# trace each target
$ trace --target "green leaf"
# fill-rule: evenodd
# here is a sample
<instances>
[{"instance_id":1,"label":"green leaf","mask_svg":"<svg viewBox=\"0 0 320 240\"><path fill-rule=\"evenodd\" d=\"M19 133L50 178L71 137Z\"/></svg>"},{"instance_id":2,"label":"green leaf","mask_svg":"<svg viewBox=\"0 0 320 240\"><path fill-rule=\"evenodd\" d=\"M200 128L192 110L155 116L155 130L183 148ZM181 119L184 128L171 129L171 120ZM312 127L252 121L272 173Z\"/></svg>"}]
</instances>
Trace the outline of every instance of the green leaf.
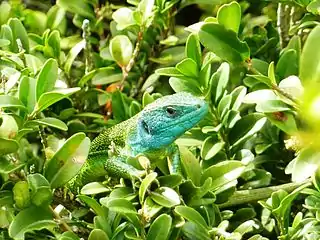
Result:
<instances>
[{"instance_id":1,"label":"green leaf","mask_svg":"<svg viewBox=\"0 0 320 240\"><path fill-rule=\"evenodd\" d=\"M196 34L190 34L187 40L186 45L185 51L186 51L185 55L189 58L191 59L197 64L198 68L200 68L202 61L202 55L201 48L198 37Z\"/></svg>"},{"instance_id":2,"label":"green leaf","mask_svg":"<svg viewBox=\"0 0 320 240\"><path fill-rule=\"evenodd\" d=\"M33 110L35 106L36 102L36 92L35 94L36 86L36 80L32 78L30 78L26 76L22 76L19 86L19 98L22 103L27 107L28 111L28 113L31 113Z\"/></svg>"},{"instance_id":3,"label":"green leaf","mask_svg":"<svg viewBox=\"0 0 320 240\"><path fill-rule=\"evenodd\" d=\"M279 99L276 94L275 94L273 90L265 89L261 90L259 90L252 92L248 93L245 97L243 101L244 103L253 104L259 103L261 102L270 101L279 100Z\"/></svg>"},{"instance_id":4,"label":"green leaf","mask_svg":"<svg viewBox=\"0 0 320 240\"><path fill-rule=\"evenodd\" d=\"M38 173L34 174L32 174L27 176L28 183L31 190L31 201L34 205L39 206L48 206L52 201L52 191L49 183L45 177Z\"/></svg>"},{"instance_id":5,"label":"green leaf","mask_svg":"<svg viewBox=\"0 0 320 240\"><path fill-rule=\"evenodd\" d=\"M16 40L19 39L21 41L23 49L28 53L29 51L29 41L26 29L25 28L19 19L15 18L11 18L8 22L8 24L10 27L12 31L13 36L13 40L17 45Z\"/></svg>"},{"instance_id":6,"label":"green leaf","mask_svg":"<svg viewBox=\"0 0 320 240\"><path fill-rule=\"evenodd\" d=\"M176 68L179 72L188 77L192 77L196 78L198 75L198 68L196 62L189 58L187 58L183 60L176 65Z\"/></svg>"},{"instance_id":7,"label":"green leaf","mask_svg":"<svg viewBox=\"0 0 320 240\"><path fill-rule=\"evenodd\" d=\"M241 20L241 8L239 4L236 2L234 1L229 4L222 5L219 9L217 15L218 22L222 25L227 29L233 30L234 32L238 33L239 28Z\"/></svg>"},{"instance_id":8,"label":"green leaf","mask_svg":"<svg viewBox=\"0 0 320 240\"><path fill-rule=\"evenodd\" d=\"M204 231L202 227L201 228L198 224L191 222L187 222L183 225L182 229L183 233L187 238L187 239L200 240L209 240L211 239L208 233L208 231Z\"/></svg>"},{"instance_id":9,"label":"green leaf","mask_svg":"<svg viewBox=\"0 0 320 240\"><path fill-rule=\"evenodd\" d=\"M95 229L91 231L89 236L88 239L89 240L109 240L109 237L108 236L103 230L99 229Z\"/></svg>"},{"instance_id":10,"label":"green leaf","mask_svg":"<svg viewBox=\"0 0 320 240\"><path fill-rule=\"evenodd\" d=\"M151 184L156 178L157 177L157 173L153 172L149 174L143 179L143 181L141 183L139 190L139 200L141 204L145 201L144 200L146 192Z\"/></svg>"},{"instance_id":11,"label":"green leaf","mask_svg":"<svg viewBox=\"0 0 320 240\"><path fill-rule=\"evenodd\" d=\"M28 207L30 204L30 199L29 186L27 182L25 181L18 181L14 186L12 190L13 194L13 199L14 197L15 205L18 207L16 208L22 209Z\"/></svg>"},{"instance_id":12,"label":"green leaf","mask_svg":"<svg viewBox=\"0 0 320 240\"><path fill-rule=\"evenodd\" d=\"M39 58L33 55L29 54L25 54L26 65L33 73L34 74L38 73L38 72L41 68L43 65L43 61ZM25 77L27 76L22 76Z\"/></svg>"},{"instance_id":13,"label":"green leaf","mask_svg":"<svg viewBox=\"0 0 320 240\"><path fill-rule=\"evenodd\" d=\"M65 61L64 68L65 71L68 76L70 75L70 71L73 63L76 58L82 50L83 49L84 49L86 43L84 39L83 39L72 47L72 48L69 52L67 56Z\"/></svg>"},{"instance_id":14,"label":"green leaf","mask_svg":"<svg viewBox=\"0 0 320 240\"><path fill-rule=\"evenodd\" d=\"M164 50L161 52L159 57L158 58L150 57L149 60L153 62L154 62L168 66L172 66L183 60L185 57L185 47L181 46L177 46L169 48L168 48Z\"/></svg>"},{"instance_id":15,"label":"green leaf","mask_svg":"<svg viewBox=\"0 0 320 240\"><path fill-rule=\"evenodd\" d=\"M317 169L319 165L319 161L318 160L320 156L320 153L315 151L314 149L310 147L311 148L306 147L308 148L303 148L295 159L294 162L292 176L292 181L297 182L301 182L312 176Z\"/></svg>"},{"instance_id":16,"label":"green leaf","mask_svg":"<svg viewBox=\"0 0 320 240\"><path fill-rule=\"evenodd\" d=\"M207 178L211 177L212 179L211 189L215 191L222 187L222 186L227 184L235 180L244 172L245 167L240 161L236 161L231 160L227 161L224 161L210 167L205 170L202 175L201 180L203 184Z\"/></svg>"},{"instance_id":17,"label":"green leaf","mask_svg":"<svg viewBox=\"0 0 320 240\"><path fill-rule=\"evenodd\" d=\"M180 199L178 194L173 189L166 187L160 187L155 191L151 192L150 196L152 200L162 206L169 208L180 204Z\"/></svg>"},{"instance_id":18,"label":"green leaf","mask_svg":"<svg viewBox=\"0 0 320 240\"><path fill-rule=\"evenodd\" d=\"M289 76L289 77L282 80L280 82L278 86L280 89L294 97L298 99L303 95L304 89L299 78L296 76Z\"/></svg>"},{"instance_id":19,"label":"green leaf","mask_svg":"<svg viewBox=\"0 0 320 240\"><path fill-rule=\"evenodd\" d=\"M283 79L292 75L298 75L299 67L298 56L296 50L290 49L283 52L283 53L279 59L279 60L276 66L276 73L279 75L280 79Z\"/></svg>"},{"instance_id":20,"label":"green leaf","mask_svg":"<svg viewBox=\"0 0 320 240\"><path fill-rule=\"evenodd\" d=\"M180 71L179 71L174 67L166 67L168 68L164 68L156 69L155 72L156 74L164 76L178 77L182 77L183 76Z\"/></svg>"},{"instance_id":21,"label":"green leaf","mask_svg":"<svg viewBox=\"0 0 320 240\"><path fill-rule=\"evenodd\" d=\"M162 214L156 218L152 223L149 229L147 236L147 240L163 240L168 239L169 234L171 227L172 221L172 217L171 219L170 215L164 214Z\"/></svg>"},{"instance_id":22,"label":"green leaf","mask_svg":"<svg viewBox=\"0 0 320 240\"><path fill-rule=\"evenodd\" d=\"M148 20L154 15L152 11L155 3L155 0L141 0L138 6L139 11L142 13L142 20L145 25L146 23L146 27L147 27L151 24L148 24Z\"/></svg>"},{"instance_id":23,"label":"green leaf","mask_svg":"<svg viewBox=\"0 0 320 240\"><path fill-rule=\"evenodd\" d=\"M201 156L204 160L208 160L215 156L218 153L222 150L225 144L224 142L216 142L214 138L210 137L208 137L204 142L201 149Z\"/></svg>"},{"instance_id":24,"label":"green leaf","mask_svg":"<svg viewBox=\"0 0 320 240\"><path fill-rule=\"evenodd\" d=\"M223 118L227 113L230 109L232 98L232 96L230 95L226 95L224 96L223 96L218 105L218 113L221 118Z\"/></svg>"},{"instance_id":25,"label":"green leaf","mask_svg":"<svg viewBox=\"0 0 320 240\"><path fill-rule=\"evenodd\" d=\"M180 154L181 154L182 164L183 168L186 173L187 177L192 180L193 183L198 186L200 185L201 167L199 161L195 156L189 149L185 147L179 146ZM159 180L161 183L160 179Z\"/></svg>"},{"instance_id":26,"label":"green leaf","mask_svg":"<svg viewBox=\"0 0 320 240\"><path fill-rule=\"evenodd\" d=\"M55 30L53 31L52 31L48 37L47 39L46 37L45 43L44 52L46 56L54 57L55 58L59 60L61 50L60 45L61 40L59 31Z\"/></svg>"},{"instance_id":27,"label":"green leaf","mask_svg":"<svg viewBox=\"0 0 320 240\"><path fill-rule=\"evenodd\" d=\"M117 29L121 31L130 26L134 25L138 24L137 23L134 18L133 13L134 12L130 9L125 7L122 7L118 9L112 14L112 17L115 21L117 24Z\"/></svg>"},{"instance_id":28,"label":"green leaf","mask_svg":"<svg viewBox=\"0 0 320 240\"><path fill-rule=\"evenodd\" d=\"M25 233L36 230L46 229L50 229L53 230L53 228L58 227L56 223L53 219L51 211L47 208L35 207L30 207L30 208L23 210L14 218L9 227L9 235L16 240L21 240L25 239L24 237Z\"/></svg>"},{"instance_id":29,"label":"green leaf","mask_svg":"<svg viewBox=\"0 0 320 240\"><path fill-rule=\"evenodd\" d=\"M92 84L95 85L103 85L110 84L116 82L120 82L123 78L123 74L117 70L113 69L106 69L104 70L103 70L94 75L94 76L92 79Z\"/></svg>"},{"instance_id":30,"label":"green leaf","mask_svg":"<svg viewBox=\"0 0 320 240\"><path fill-rule=\"evenodd\" d=\"M0 174L9 174L11 173L19 170L25 166L25 163L22 163L18 164L14 162L7 158L0 158ZM0 202L1 204L1 199Z\"/></svg>"},{"instance_id":31,"label":"green leaf","mask_svg":"<svg viewBox=\"0 0 320 240\"><path fill-rule=\"evenodd\" d=\"M65 232L57 239L60 240L80 240L80 236L79 238L75 233L71 232Z\"/></svg>"},{"instance_id":32,"label":"green leaf","mask_svg":"<svg viewBox=\"0 0 320 240\"><path fill-rule=\"evenodd\" d=\"M87 1L83 0L58 0L57 3L57 5L64 9L73 13L78 14L81 16L86 17L90 19L95 19L95 14L93 9L89 3Z\"/></svg>"},{"instance_id":33,"label":"green leaf","mask_svg":"<svg viewBox=\"0 0 320 240\"><path fill-rule=\"evenodd\" d=\"M61 89L45 93L43 93L40 97L38 101L35 109L34 112L40 112L44 110L53 104L71 95L80 90L82 89L78 87L76 87L74 88Z\"/></svg>"},{"instance_id":34,"label":"green leaf","mask_svg":"<svg viewBox=\"0 0 320 240\"><path fill-rule=\"evenodd\" d=\"M103 77L109 79L109 75L115 72L113 67L101 67L103 68L98 68L93 70L86 74L82 77L78 84L78 86L82 87L91 79L95 76L102 73L102 72L106 72L105 73ZM99 84L104 84L111 83L115 81L109 81L105 82L105 80L101 83L99 81ZM101 77L100 75L98 79L101 79ZM122 78L122 73L121 76Z\"/></svg>"},{"instance_id":35,"label":"green leaf","mask_svg":"<svg viewBox=\"0 0 320 240\"><path fill-rule=\"evenodd\" d=\"M64 144L55 154L49 161L46 166L45 172L45 176L50 183L52 189L62 186L70 180L70 179L76 175L83 165L88 156L90 143L90 139L86 137L84 133L77 133L70 137Z\"/></svg>"},{"instance_id":36,"label":"green leaf","mask_svg":"<svg viewBox=\"0 0 320 240\"><path fill-rule=\"evenodd\" d=\"M9 46L11 42L9 40L5 39L0 39L0 48L2 48L6 46Z\"/></svg>"},{"instance_id":37,"label":"green leaf","mask_svg":"<svg viewBox=\"0 0 320 240\"><path fill-rule=\"evenodd\" d=\"M13 116L8 114L3 113L1 114L0 115L0 136L1 138L10 139L15 138L19 129L19 128L15 119Z\"/></svg>"},{"instance_id":38,"label":"green leaf","mask_svg":"<svg viewBox=\"0 0 320 240\"><path fill-rule=\"evenodd\" d=\"M111 55L120 67L122 67L126 66L129 62L132 56L133 52L133 46L129 38L125 35L118 35L113 38L112 39L110 42L109 48Z\"/></svg>"},{"instance_id":39,"label":"green leaf","mask_svg":"<svg viewBox=\"0 0 320 240\"><path fill-rule=\"evenodd\" d=\"M291 110L288 105L283 102L284 101L278 100L267 100L269 101L262 102L262 101L257 103L256 107L256 111L259 112L267 113L276 112L288 111Z\"/></svg>"},{"instance_id":40,"label":"green leaf","mask_svg":"<svg viewBox=\"0 0 320 240\"><path fill-rule=\"evenodd\" d=\"M201 28L199 32L199 37L200 41L206 48L214 53L221 58L231 63L240 63L250 58L250 51L248 45L244 42L240 41L237 37L236 33L230 30L228 30L222 26L218 24L212 23L205 23Z\"/></svg>"},{"instance_id":41,"label":"green leaf","mask_svg":"<svg viewBox=\"0 0 320 240\"><path fill-rule=\"evenodd\" d=\"M25 109L25 107L21 101L15 97L8 95L0 95L0 108L14 108Z\"/></svg>"},{"instance_id":42,"label":"green leaf","mask_svg":"<svg viewBox=\"0 0 320 240\"><path fill-rule=\"evenodd\" d=\"M8 139L0 138L0 156L16 152L19 149L19 145L17 141Z\"/></svg>"},{"instance_id":43,"label":"green leaf","mask_svg":"<svg viewBox=\"0 0 320 240\"><path fill-rule=\"evenodd\" d=\"M137 211L130 201L129 201L125 199L120 199L121 198L117 199L111 199L107 202L106 206L103 202L100 203L103 205L104 205L110 209L111 210L119 213L130 214L138 214Z\"/></svg>"},{"instance_id":44,"label":"green leaf","mask_svg":"<svg viewBox=\"0 0 320 240\"><path fill-rule=\"evenodd\" d=\"M6 47L4 47L4 49L9 50L13 52L17 52L18 50L17 44L14 40L13 38L13 34L11 29L8 25L4 24L1 26L0 37L1 39L5 39L9 41L10 41L10 46Z\"/></svg>"},{"instance_id":45,"label":"green leaf","mask_svg":"<svg viewBox=\"0 0 320 240\"><path fill-rule=\"evenodd\" d=\"M92 182L87 184L81 189L81 194L88 195L93 195L105 192L109 192L111 190L105 187L105 186L98 182Z\"/></svg>"},{"instance_id":46,"label":"green leaf","mask_svg":"<svg viewBox=\"0 0 320 240\"><path fill-rule=\"evenodd\" d=\"M280 116L277 114L273 114L269 113L265 114L270 122L275 125L280 129L286 133L290 135L293 135L297 133L298 131L298 130L295 118L293 114L291 113L286 112L282 112Z\"/></svg>"},{"instance_id":47,"label":"green leaf","mask_svg":"<svg viewBox=\"0 0 320 240\"><path fill-rule=\"evenodd\" d=\"M83 195L79 195L78 198L87 205L94 211L97 216L106 217L106 213L107 213L99 203L93 198Z\"/></svg>"},{"instance_id":48,"label":"green leaf","mask_svg":"<svg viewBox=\"0 0 320 240\"><path fill-rule=\"evenodd\" d=\"M252 136L262 128L265 123L267 119L261 114L256 113L252 113L247 115L239 120L231 130L228 136L230 143L230 144L237 145L243 142Z\"/></svg>"},{"instance_id":49,"label":"green leaf","mask_svg":"<svg viewBox=\"0 0 320 240\"><path fill-rule=\"evenodd\" d=\"M246 76L251 77L257 80L262 83L266 84L268 87L272 88L272 83L270 78L266 76L260 75L248 75Z\"/></svg>"},{"instance_id":50,"label":"green leaf","mask_svg":"<svg viewBox=\"0 0 320 240\"><path fill-rule=\"evenodd\" d=\"M233 110L238 110L243 102L244 99L246 95L247 91L247 90L244 86L240 86L236 88L231 92L232 99L231 108Z\"/></svg>"},{"instance_id":51,"label":"green leaf","mask_svg":"<svg viewBox=\"0 0 320 240\"><path fill-rule=\"evenodd\" d=\"M66 11L62 8L61 8L57 5L55 5L51 7L47 13L47 27L51 29L58 29L62 34L64 29L64 28L66 25L66 21L65 17Z\"/></svg>"},{"instance_id":52,"label":"green leaf","mask_svg":"<svg viewBox=\"0 0 320 240\"><path fill-rule=\"evenodd\" d=\"M218 69L212 76L210 80L211 85L212 85L212 92L214 96L215 102L217 104L223 96L229 80L230 68L229 64L227 63L222 63ZM214 92L213 90L214 88L215 90Z\"/></svg>"},{"instance_id":53,"label":"green leaf","mask_svg":"<svg viewBox=\"0 0 320 240\"><path fill-rule=\"evenodd\" d=\"M318 43L320 36L320 26L316 26L310 33L304 45L301 56L300 61L299 77L303 85L317 83L315 82L320 82L320 47Z\"/></svg>"},{"instance_id":54,"label":"green leaf","mask_svg":"<svg viewBox=\"0 0 320 240\"><path fill-rule=\"evenodd\" d=\"M201 95L201 91L197 82L196 82L192 79L185 79L173 77L170 77L169 82L170 85L175 92L189 92L194 94L195 95Z\"/></svg>"},{"instance_id":55,"label":"green leaf","mask_svg":"<svg viewBox=\"0 0 320 240\"><path fill-rule=\"evenodd\" d=\"M56 118L55 118L47 117L49 118L38 119L26 122L25 125L25 127L30 127L39 125L43 125L59 129L63 131L67 131L68 129L67 125L62 121Z\"/></svg>"},{"instance_id":56,"label":"green leaf","mask_svg":"<svg viewBox=\"0 0 320 240\"><path fill-rule=\"evenodd\" d=\"M206 222L199 212L198 212L194 209L190 207L186 206L176 206L174 212L176 213L189 221L194 223L206 229L208 228L208 226Z\"/></svg>"},{"instance_id":57,"label":"green leaf","mask_svg":"<svg viewBox=\"0 0 320 240\"><path fill-rule=\"evenodd\" d=\"M307 5L306 9L307 11L312 13L316 15L320 15L320 9L319 11L320 5L320 1L318 0L314 0L312 1Z\"/></svg>"}]
</instances>

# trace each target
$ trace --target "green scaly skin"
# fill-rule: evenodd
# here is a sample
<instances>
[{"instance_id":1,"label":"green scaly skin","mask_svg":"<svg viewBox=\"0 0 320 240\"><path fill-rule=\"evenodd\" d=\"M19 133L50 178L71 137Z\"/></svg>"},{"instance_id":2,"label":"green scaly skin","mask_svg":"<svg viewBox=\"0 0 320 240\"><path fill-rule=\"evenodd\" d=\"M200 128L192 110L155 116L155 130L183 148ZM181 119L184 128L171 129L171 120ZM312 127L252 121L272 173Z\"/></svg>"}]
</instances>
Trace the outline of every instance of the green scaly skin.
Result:
<instances>
[{"instance_id":1,"label":"green scaly skin","mask_svg":"<svg viewBox=\"0 0 320 240\"><path fill-rule=\"evenodd\" d=\"M97 181L106 175L120 177L130 179L140 178L145 172L141 171L126 163L128 158L134 158L142 154L149 158L152 163L164 159L169 158L169 169L170 173L179 173L181 169L179 149L174 142L175 140L197 124L208 113L208 106L205 101L188 93L177 93L160 98L148 105L139 113L131 118L104 131L97 137L93 141L90 147L88 158L86 162L77 175L69 181L68 188L74 192L78 192L82 186L90 182Z\"/></svg>"}]
</instances>

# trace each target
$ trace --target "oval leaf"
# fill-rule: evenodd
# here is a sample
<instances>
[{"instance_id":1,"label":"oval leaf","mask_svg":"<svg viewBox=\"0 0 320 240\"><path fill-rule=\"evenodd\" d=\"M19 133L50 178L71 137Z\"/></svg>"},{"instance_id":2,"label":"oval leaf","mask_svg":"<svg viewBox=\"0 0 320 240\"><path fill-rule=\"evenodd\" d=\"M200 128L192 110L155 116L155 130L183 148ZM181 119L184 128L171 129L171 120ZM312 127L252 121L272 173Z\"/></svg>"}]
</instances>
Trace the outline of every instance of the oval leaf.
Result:
<instances>
[{"instance_id":1,"label":"oval leaf","mask_svg":"<svg viewBox=\"0 0 320 240\"><path fill-rule=\"evenodd\" d=\"M172 218L168 215L166 214L162 214L154 220L149 229L147 237L147 240L160 240L167 239L170 231L172 222Z\"/></svg>"},{"instance_id":2,"label":"oval leaf","mask_svg":"<svg viewBox=\"0 0 320 240\"><path fill-rule=\"evenodd\" d=\"M37 100L39 99L42 94L53 90L57 79L58 77L58 64L56 60L54 59L50 59L45 62L45 63L37 79L36 88L36 94Z\"/></svg>"},{"instance_id":3,"label":"oval leaf","mask_svg":"<svg viewBox=\"0 0 320 240\"><path fill-rule=\"evenodd\" d=\"M131 42L129 38L125 35L118 35L114 37L110 42L109 49L110 47L110 52L113 58L117 63L120 67L126 66L129 62L132 56L133 52L133 47Z\"/></svg>"},{"instance_id":4,"label":"oval leaf","mask_svg":"<svg viewBox=\"0 0 320 240\"><path fill-rule=\"evenodd\" d=\"M244 42L240 41L234 31L228 30L223 26L213 23L205 23L201 28L199 32L199 38L201 43L208 49L224 60L225 60L231 63L239 63L249 59L250 55L250 51L248 45Z\"/></svg>"},{"instance_id":5,"label":"oval leaf","mask_svg":"<svg viewBox=\"0 0 320 240\"><path fill-rule=\"evenodd\" d=\"M64 144L55 154L50 160L47 165L45 171L45 175L49 182L52 188L55 188L63 186L66 183L80 170L88 156L90 143L90 139L86 137L84 133L77 133L68 139Z\"/></svg>"},{"instance_id":6,"label":"oval leaf","mask_svg":"<svg viewBox=\"0 0 320 240\"><path fill-rule=\"evenodd\" d=\"M9 227L9 236L17 240L23 240L24 238L25 233L31 231L44 229L44 228L48 229L52 229L58 226L57 225L56 223L53 219L51 211L47 208L34 207L30 207L30 208L24 210L18 213L18 214L11 223Z\"/></svg>"}]
</instances>

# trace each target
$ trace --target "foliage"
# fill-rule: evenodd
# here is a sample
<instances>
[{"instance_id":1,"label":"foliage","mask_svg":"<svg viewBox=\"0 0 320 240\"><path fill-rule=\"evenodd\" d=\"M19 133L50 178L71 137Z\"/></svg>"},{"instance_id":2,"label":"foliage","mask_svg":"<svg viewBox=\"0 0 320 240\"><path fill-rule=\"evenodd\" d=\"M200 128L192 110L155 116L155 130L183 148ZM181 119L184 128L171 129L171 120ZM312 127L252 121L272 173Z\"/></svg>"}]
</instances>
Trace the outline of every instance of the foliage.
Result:
<instances>
[{"instance_id":1,"label":"foliage","mask_svg":"<svg viewBox=\"0 0 320 240\"><path fill-rule=\"evenodd\" d=\"M93 1L79 0L32 1L10 0L0 3L0 196L0 239L7 239L191 239L320 239L319 215L320 211L319 133L320 119L319 111L320 53L319 0L246 1L162 0ZM181 153L184 175L170 175L163 169L149 170L143 180L133 184L124 180L107 177L104 182L92 182L83 187L80 194L76 196L64 191L63 187L79 170L87 158L90 142L103 129L130 118L148 104L161 96L180 91L186 91L206 99L210 106L210 112L200 124L177 140ZM143 156L131 164L136 166L148 162Z\"/></svg>"}]
</instances>

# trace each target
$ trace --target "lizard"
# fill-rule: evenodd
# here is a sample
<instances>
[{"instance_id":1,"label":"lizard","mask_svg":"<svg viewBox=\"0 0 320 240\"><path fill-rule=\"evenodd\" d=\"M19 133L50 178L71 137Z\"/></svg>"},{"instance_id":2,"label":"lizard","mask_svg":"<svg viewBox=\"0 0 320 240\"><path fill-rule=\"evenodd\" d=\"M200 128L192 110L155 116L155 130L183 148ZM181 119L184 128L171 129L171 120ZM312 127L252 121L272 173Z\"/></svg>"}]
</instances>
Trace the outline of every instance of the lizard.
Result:
<instances>
[{"instance_id":1,"label":"lizard","mask_svg":"<svg viewBox=\"0 0 320 240\"><path fill-rule=\"evenodd\" d=\"M181 173L181 165L179 147L175 144L175 140L193 127L204 118L208 111L208 105L206 101L189 93L183 92L173 94L161 97L149 104L141 111L129 119L104 130L91 143L87 160L77 174L68 183L68 188L73 192L77 191L87 183L96 181L103 176L115 176L127 179L140 179L144 171L135 168L127 163L127 158L135 158L139 155L145 155L152 163L168 158L169 173Z\"/></svg>"}]
</instances>

